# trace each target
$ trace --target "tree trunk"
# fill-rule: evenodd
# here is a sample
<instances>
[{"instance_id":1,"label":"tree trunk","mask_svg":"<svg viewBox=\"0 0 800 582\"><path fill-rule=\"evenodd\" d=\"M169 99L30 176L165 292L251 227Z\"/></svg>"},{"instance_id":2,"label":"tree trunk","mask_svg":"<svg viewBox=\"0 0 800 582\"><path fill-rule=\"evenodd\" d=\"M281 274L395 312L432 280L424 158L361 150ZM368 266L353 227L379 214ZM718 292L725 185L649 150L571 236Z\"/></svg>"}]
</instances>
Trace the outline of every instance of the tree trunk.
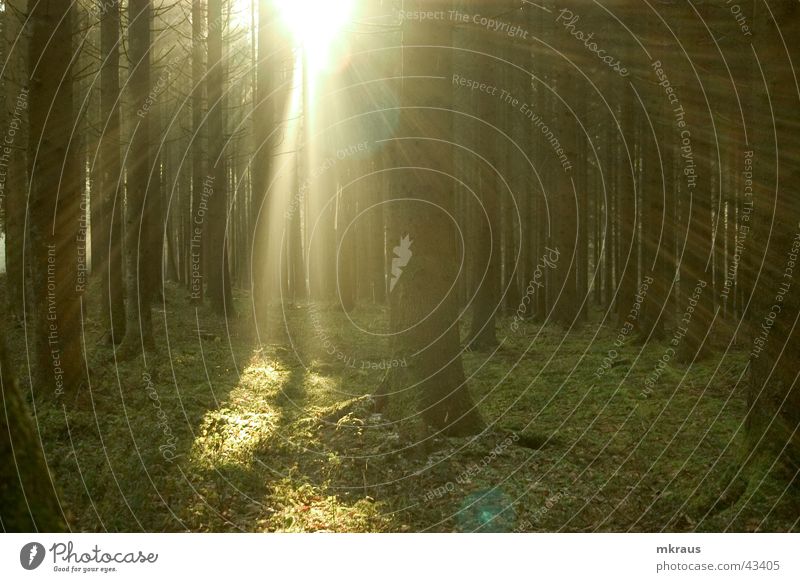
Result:
<instances>
[{"instance_id":1,"label":"tree trunk","mask_svg":"<svg viewBox=\"0 0 800 582\"><path fill-rule=\"evenodd\" d=\"M496 316L499 305L500 283L501 231L500 233L498 178L496 171L489 166L487 161L473 160L472 162L479 166L478 175L478 191L484 212L472 213L474 219L470 224L474 233L470 250L472 257L472 268L476 282L476 289L474 294L470 333L468 344L472 349L488 349L498 344L496 329ZM489 140L490 145L496 140Z\"/></svg>"},{"instance_id":2,"label":"tree trunk","mask_svg":"<svg viewBox=\"0 0 800 582\"><path fill-rule=\"evenodd\" d=\"M253 130L255 138L252 174L253 178L251 235L252 239L250 258L252 301L257 335L264 339L267 333L268 307L270 302L272 287L269 248L269 202L267 193L273 164L272 159L276 118L275 96L273 92L276 86L278 57L275 53L277 44L275 40L277 15L271 3L260 3L258 10L258 55L256 89L253 117Z\"/></svg>"},{"instance_id":3,"label":"tree trunk","mask_svg":"<svg viewBox=\"0 0 800 582\"><path fill-rule=\"evenodd\" d=\"M566 173L554 152L548 154L551 159L550 169L558 175L552 197L551 216L556 247L560 263L552 270L553 280L554 304L553 319L563 327L570 328L578 320L580 313L577 292L577 248L576 243L578 232L578 195L574 178L574 167ZM557 100L554 104L556 114L553 131L557 136L568 158L573 165L576 161L577 124L572 114L564 104ZM565 102L569 101L568 95L578 86L576 80L569 77L556 86L556 90Z\"/></svg>"},{"instance_id":4,"label":"tree trunk","mask_svg":"<svg viewBox=\"0 0 800 582\"><path fill-rule=\"evenodd\" d=\"M36 434L36 428L30 416L27 404L14 376L6 350L5 337L0 336L0 388L2 395L0 402L0 498L2 502L0 509L0 523L4 532L61 532L65 530L65 526L59 500L41 450L41 441Z\"/></svg>"},{"instance_id":5,"label":"tree trunk","mask_svg":"<svg viewBox=\"0 0 800 582\"><path fill-rule=\"evenodd\" d=\"M223 109L223 92L224 74L222 47L222 26L215 23L222 22L222 0L208 0L208 18L210 22L208 40L208 88L209 110L208 116L209 144L211 168L209 186L208 212L205 218L204 228L208 234L208 294L216 313L229 316L233 314L233 306L227 243L228 207L227 198L227 180Z\"/></svg>"},{"instance_id":6,"label":"tree trunk","mask_svg":"<svg viewBox=\"0 0 800 582\"><path fill-rule=\"evenodd\" d=\"M92 267L99 267L97 273L101 282L102 320L113 344L118 344L125 335L123 236L124 192L120 151L119 69L120 16L118 4L113 3L107 6L101 21L101 89L100 101L102 130L99 145L99 182L97 196L101 197L103 219L99 224L92 223L92 231L99 239L97 246L102 259Z\"/></svg>"},{"instance_id":7,"label":"tree trunk","mask_svg":"<svg viewBox=\"0 0 800 582\"><path fill-rule=\"evenodd\" d=\"M651 280L644 296L640 321L640 331L642 338L659 340L665 338L664 319L669 310L669 290L673 283L675 270L671 242L675 226L672 217L673 183L672 179L673 153L671 145L674 135L669 112L656 101L661 95L653 96L650 110L655 135L648 135L643 144L644 190L643 273ZM653 115L653 110L659 114Z\"/></svg>"},{"instance_id":8,"label":"tree trunk","mask_svg":"<svg viewBox=\"0 0 800 582\"><path fill-rule=\"evenodd\" d=\"M800 59L797 44L782 44L775 23L786 38L796 38L800 31L800 13L796 4L774 5L772 15L762 10L756 30L756 42L766 86L755 84L754 91L758 91L758 103L765 103L768 94L774 116L768 111L757 109L762 122L749 127L754 140L755 160L764 162L753 166L757 176L755 197L761 202L752 238L765 246L763 267L755 282L748 316L752 337L747 398L746 445L740 470L745 482L745 502L757 491L771 499L781 496L798 508L797 477L800 464L800 387L798 383L800 330L800 284L797 280L796 258L800 252L800 201L795 192L800 179L800 165L796 156L800 143L797 132L800 104L797 93L785 87L794 87L792 64ZM775 159L779 166L773 169Z\"/></svg>"},{"instance_id":9,"label":"tree trunk","mask_svg":"<svg viewBox=\"0 0 800 582\"><path fill-rule=\"evenodd\" d=\"M129 79L132 100L136 113L128 158L128 176L126 230L127 238L127 331L123 344L122 352L126 355L134 354L139 349L147 350L155 347L152 325L151 303L155 289L149 261L161 261L161 257L148 256L153 246L148 238L149 228L145 223L153 214L148 210L156 192L149 192L151 163L149 124L152 103L147 100L151 89L150 74L150 63L152 7L150 0L129 0L129 50L131 71Z\"/></svg>"},{"instance_id":10,"label":"tree trunk","mask_svg":"<svg viewBox=\"0 0 800 582\"><path fill-rule=\"evenodd\" d=\"M76 390L82 380L83 360L81 345L82 310L79 293L78 262L78 239L80 220L80 175L72 138L75 126L71 61L72 31L72 9L69 5L52 1L37 3L31 11L32 32L29 67L31 74L30 107L29 173L31 177L31 192L28 206L30 230L31 287L35 311L33 331L38 359L36 387L40 395L57 396Z\"/></svg>"},{"instance_id":11,"label":"tree trunk","mask_svg":"<svg viewBox=\"0 0 800 582\"><path fill-rule=\"evenodd\" d=\"M206 179L204 116L203 108L205 81L204 42L203 27L204 17L203 0L192 0L192 79L193 83L191 99L193 132L191 144L192 178L191 215L189 243L189 283L190 297L195 305L202 304L204 296L204 251L203 220L198 211L203 197L203 185Z\"/></svg>"},{"instance_id":12,"label":"tree trunk","mask_svg":"<svg viewBox=\"0 0 800 582\"><path fill-rule=\"evenodd\" d=\"M452 45L451 23L439 21L407 22L403 26L403 69L406 76L399 90L402 107L397 137L392 143L394 203L392 240L404 241L397 245L393 273L394 286L390 298L393 358L406 362L407 368L394 368L385 378L378 400L379 409L388 403L389 415L400 420L418 414L425 424L450 435L467 435L479 432L483 426L480 415L468 392L461 358L456 283L457 272L455 231L449 216L454 205L455 185L452 180L453 152L444 142L452 139L452 116L437 108L449 108L452 103L451 69L452 55L450 50L431 47ZM449 1L424 2L413 0L405 5L408 10L447 10L452 6Z\"/></svg>"},{"instance_id":13,"label":"tree trunk","mask_svg":"<svg viewBox=\"0 0 800 582\"><path fill-rule=\"evenodd\" d=\"M28 145L28 105L27 82L23 82L27 68L20 46L24 45L23 31L19 16L27 12L27 2L8 2L3 18L6 52L16 45L14 58L8 58L5 84L5 102L7 125L12 144L4 144L4 149L0 153L0 198L4 199L4 220L7 304L9 313L17 320L23 320L23 299L24 281L23 260L26 195L28 180L26 169L26 149ZM15 133L12 137L9 132L13 127Z\"/></svg>"},{"instance_id":14,"label":"tree trunk","mask_svg":"<svg viewBox=\"0 0 800 582\"><path fill-rule=\"evenodd\" d=\"M336 286L339 303L345 312L353 311L357 302L357 275L356 266L357 256L356 233L352 225L356 212L356 206L355 195L352 189L343 190L343 185L351 181L352 160L341 161L339 169L340 182L337 186L336 229L336 236L338 253L335 255L336 269Z\"/></svg>"},{"instance_id":15,"label":"tree trunk","mask_svg":"<svg viewBox=\"0 0 800 582\"><path fill-rule=\"evenodd\" d=\"M712 120L702 94L703 89L696 80L681 88L681 102L685 115L677 117L687 125L678 128L675 143L675 152L681 180L680 194L685 222L679 229L682 238L679 242L681 303L679 307L677 328L683 335L677 354L677 360L685 364L703 359L709 352L708 339L710 335L714 309L712 269L713 250L711 205L714 175L711 162L714 151L712 132ZM692 53L710 41L709 31L700 23L694 20L687 30L688 44L691 48L689 55L676 65L682 67L687 65L689 59L698 59L698 55Z\"/></svg>"},{"instance_id":16,"label":"tree trunk","mask_svg":"<svg viewBox=\"0 0 800 582\"><path fill-rule=\"evenodd\" d=\"M471 268L475 285L470 331L468 345L474 349L488 349L497 345L496 318L500 303L502 243L501 196L508 196L508 192L504 190L500 174L504 170L500 166L501 150L504 139L495 125L475 120L468 120L469 124L474 126L473 136L475 140L473 147L480 157L472 156L467 163L476 168L476 183L473 187L479 198L478 202L470 199L468 207L474 208L468 228L475 234L469 237L467 247L471 260ZM477 93L473 98L474 116L485 121L497 116L498 98L486 93ZM501 85L493 59L482 57L469 68L472 78L482 78L493 86ZM475 48L490 54L496 47L482 43Z\"/></svg>"},{"instance_id":17,"label":"tree trunk","mask_svg":"<svg viewBox=\"0 0 800 582\"><path fill-rule=\"evenodd\" d=\"M619 326L629 322L628 317L633 307L639 283L638 278L638 253L637 238L638 222L636 181L637 153L637 124L642 116L638 114L640 106L630 86L625 83L620 85L618 93L622 101L619 116L621 132L616 162L618 170L618 231L620 283L617 292L616 310Z\"/></svg>"}]
</instances>

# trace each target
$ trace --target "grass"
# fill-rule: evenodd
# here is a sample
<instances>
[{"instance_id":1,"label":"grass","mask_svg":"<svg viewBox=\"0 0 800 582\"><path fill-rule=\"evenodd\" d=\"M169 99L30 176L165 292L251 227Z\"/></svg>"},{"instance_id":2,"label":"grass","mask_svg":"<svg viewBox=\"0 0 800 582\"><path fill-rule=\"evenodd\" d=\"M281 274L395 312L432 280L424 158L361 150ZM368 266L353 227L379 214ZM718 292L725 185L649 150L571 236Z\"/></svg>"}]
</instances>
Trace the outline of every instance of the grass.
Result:
<instances>
[{"instance_id":1,"label":"grass","mask_svg":"<svg viewBox=\"0 0 800 582\"><path fill-rule=\"evenodd\" d=\"M49 462L72 528L79 531L656 531L791 530L797 517L785 508L786 495L756 499L710 514L699 500L724 484L723 475L736 463L741 445L745 409L743 389L736 381L745 366L745 352L737 349L690 367L671 363L648 395L643 386L667 347L667 341L613 346L617 330L594 321L569 331L527 323L514 333L505 318L497 323L501 345L492 352L466 352L464 360L471 390L489 427L481 436L467 439L444 438L391 423L371 410L369 396L382 379L381 358L388 350L383 337L353 331L347 315L326 306L315 306L318 324L311 325L307 306L274 313L275 325L285 330L277 340L255 342L247 316L224 322L202 307L195 313L181 289L169 287L165 309L155 312L158 350L143 360L115 363L111 349L99 343L101 332L96 317L85 322L92 383L64 407L43 404L35 411ZM360 306L350 315L363 330L382 330L387 314L378 306ZM618 351L612 365L598 377L595 373L613 347ZM248 313L247 297L236 296L238 314Z\"/></svg>"}]
</instances>

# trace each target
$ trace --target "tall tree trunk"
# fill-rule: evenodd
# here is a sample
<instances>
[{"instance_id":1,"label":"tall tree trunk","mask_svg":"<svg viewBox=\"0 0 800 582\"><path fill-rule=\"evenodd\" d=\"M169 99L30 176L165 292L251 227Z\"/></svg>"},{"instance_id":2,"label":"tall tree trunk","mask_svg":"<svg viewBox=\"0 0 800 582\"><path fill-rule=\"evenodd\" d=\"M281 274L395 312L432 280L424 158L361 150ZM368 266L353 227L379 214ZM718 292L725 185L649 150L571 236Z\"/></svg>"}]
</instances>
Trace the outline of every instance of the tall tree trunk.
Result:
<instances>
[{"instance_id":1,"label":"tall tree trunk","mask_svg":"<svg viewBox=\"0 0 800 582\"><path fill-rule=\"evenodd\" d=\"M554 153L550 153L552 171L558 173L556 188L553 192L551 212L556 249L559 259L559 264L550 274L554 275L552 288L555 293L553 319L564 327L569 328L576 322L580 313L577 292L577 248L576 243L578 232L578 194L574 178L574 166L567 174ZM557 136L565 153L572 164L576 162L577 124L570 110L561 101L554 103L557 121L551 131L557 132ZM569 102L569 95L578 87L576 79L568 77L555 87L565 102Z\"/></svg>"},{"instance_id":2,"label":"tall tree trunk","mask_svg":"<svg viewBox=\"0 0 800 582\"><path fill-rule=\"evenodd\" d=\"M621 132L616 162L618 170L618 231L620 281L616 296L617 316L620 326L626 322L633 306L639 284L638 277L638 253L637 238L638 222L637 199L637 124L642 116L638 114L640 106L631 86L622 80L614 80L620 83L618 94L621 98L620 117Z\"/></svg>"},{"instance_id":3,"label":"tall tree trunk","mask_svg":"<svg viewBox=\"0 0 800 582\"><path fill-rule=\"evenodd\" d=\"M783 497L798 510L798 468L800 464L800 385L798 379L800 355L796 347L800 341L800 284L797 280L796 258L800 251L800 200L795 192L800 178L800 165L796 154L800 145L797 128L800 117L800 100L795 89L792 62L797 63L800 57L797 44L781 43L778 28L785 39L796 39L800 33L800 12L797 5L775 3L769 13L762 9L755 27L756 45L760 63L753 62L757 77L764 75L766 86L759 81L752 90L758 92L758 103L770 103L770 110L757 109L761 122L748 127L754 138L755 159L765 163L754 165L754 172L758 177L755 196L761 201L752 238L765 246L763 266L754 284L748 316L752 337L747 396L746 444L740 470L746 485L741 491L747 503L758 491L772 499Z\"/></svg>"},{"instance_id":4,"label":"tall tree trunk","mask_svg":"<svg viewBox=\"0 0 800 582\"><path fill-rule=\"evenodd\" d=\"M261 2L258 9L258 61L256 65L256 96L253 115L253 130L255 140L252 173L253 178L251 240L249 261L251 272L252 300L257 334L264 338L267 332L268 308L271 296L271 274L269 250L269 234L268 191L271 172L276 116L275 96L273 92L276 87L278 57L275 53L277 43L274 38L277 18L274 6L270 3Z\"/></svg>"},{"instance_id":5,"label":"tall tree trunk","mask_svg":"<svg viewBox=\"0 0 800 582\"><path fill-rule=\"evenodd\" d=\"M711 122L701 88L696 81L682 88L681 99L685 115L678 117L687 124L679 129L674 154L678 161L682 210L685 223L681 225L680 256L680 278L681 300L678 316L678 327L684 335L677 353L677 361L685 363L694 362L704 358L708 353L708 339L710 335L714 309L712 260L713 252L711 202L714 177L711 162L712 153ZM703 47L709 40L708 31L701 23L693 22L688 32L692 48ZM690 52L686 59L693 58Z\"/></svg>"},{"instance_id":6,"label":"tall tree trunk","mask_svg":"<svg viewBox=\"0 0 800 582\"><path fill-rule=\"evenodd\" d=\"M644 190L643 201L644 205L643 255L643 273L649 280L647 292L644 296L640 321L640 331L642 338L663 339L665 335L664 323L665 314L669 313L669 290L673 284L675 271L671 243L675 225L672 219L673 193L672 167L674 162L672 145L675 134L670 113L665 106L665 98L661 95L653 95L650 108L653 130L643 141Z\"/></svg>"},{"instance_id":7,"label":"tall tree trunk","mask_svg":"<svg viewBox=\"0 0 800 582\"><path fill-rule=\"evenodd\" d=\"M224 81L224 72L222 48L222 26L215 23L222 22L222 0L208 0L208 17L210 24L208 38L208 88L209 110L208 117L210 161L211 190L208 203L209 211L205 219L204 227L208 235L208 294L216 313L231 315L233 310L227 239L228 214L227 191L227 161L225 157L224 119L223 115Z\"/></svg>"},{"instance_id":8,"label":"tall tree trunk","mask_svg":"<svg viewBox=\"0 0 800 582\"><path fill-rule=\"evenodd\" d=\"M23 260L26 196L28 180L26 165L26 150L28 143L28 88L25 79L26 65L24 55L25 38L20 15L27 12L27 3L23 1L9 1L3 15L5 55L13 51L13 57L9 55L4 81L7 136L12 140L12 144L4 143L0 156L0 197L5 202L3 210L5 242L6 286L8 312L17 320L23 320L23 299L24 279Z\"/></svg>"},{"instance_id":9,"label":"tall tree trunk","mask_svg":"<svg viewBox=\"0 0 800 582\"><path fill-rule=\"evenodd\" d=\"M371 192L371 201L372 207L368 214L370 232L369 243L369 262L370 282L372 290L372 298L375 303L382 304L386 303L386 293L387 289L385 277L385 230L383 197L384 192L377 186Z\"/></svg>"},{"instance_id":10,"label":"tall tree trunk","mask_svg":"<svg viewBox=\"0 0 800 582\"><path fill-rule=\"evenodd\" d=\"M30 229L31 288L35 311L34 332L38 362L36 387L39 394L50 396L76 390L82 380L83 360L81 345L82 314L78 285L78 238L80 219L80 175L72 136L75 126L73 103L72 50L72 8L67 4L49 0L40 2L31 8L32 34L29 57L29 68L31 72L29 161L31 181L31 191L28 208Z\"/></svg>"},{"instance_id":11,"label":"tall tree trunk","mask_svg":"<svg viewBox=\"0 0 800 582\"><path fill-rule=\"evenodd\" d=\"M356 215L356 198L352 189L344 189L343 185L349 183L352 179L352 160L344 160L337 169L340 176L340 182L337 186L336 229L336 236L338 252L335 256L336 266L336 286L338 299L343 310L348 313L354 309L357 301L357 254L356 233L352 223Z\"/></svg>"},{"instance_id":12,"label":"tall tree trunk","mask_svg":"<svg viewBox=\"0 0 800 582\"><path fill-rule=\"evenodd\" d=\"M142 224L143 252L148 259L143 268L148 272L143 274L149 284L149 299L151 303L163 301L163 278L165 259L164 243L165 231L165 217L163 209L164 183L163 161L165 143L169 138L166 132L162 133L165 123L165 103L168 99L169 87L167 83L167 87L159 91L156 104L151 113L152 119L149 119L149 158L147 191L144 207L144 220ZM163 68L156 68L156 87L163 80L168 83L170 72ZM149 50L155 55L155 42ZM153 95L154 87L150 87L150 94Z\"/></svg>"},{"instance_id":13,"label":"tall tree trunk","mask_svg":"<svg viewBox=\"0 0 800 582\"><path fill-rule=\"evenodd\" d=\"M150 136L150 103L147 98L151 88L150 75L152 6L150 0L130 0L129 5L130 22L129 27L130 83L133 106L137 110L127 162L128 171L126 230L127 238L127 330L123 345L123 354L132 355L139 349L153 349L155 345L153 334L151 306L154 290L153 272L148 261L161 261L161 257L147 256L152 250L147 220L153 216L149 209L157 192L149 192L151 165Z\"/></svg>"},{"instance_id":14,"label":"tall tree trunk","mask_svg":"<svg viewBox=\"0 0 800 582\"><path fill-rule=\"evenodd\" d=\"M647 107L649 123L645 129L641 144L643 173L643 232L642 236L643 276L649 278L648 288L643 298L639 324L642 341L659 340L665 337L665 315L669 313L669 292L675 280L675 266L672 239L675 228L672 211L675 185L673 179L674 149L673 145L677 136L673 115L668 98L658 85L637 85ZM670 45L664 46L656 42L659 38L657 23L650 21L644 26L649 40L657 46L649 48L653 53L653 59L665 62ZM657 80L652 67L648 67L653 80Z\"/></svg>"},{"instance_id":15,"label":"tall tree trunk","mask_svg":"<svg viewBox=\"0 0 800 582\"><path fill-rule=\"evenodd\" d=\"M304 266L302 221L307 205L307 194L300 196L300 188L304 181L305 166L308 162L306 152L311 143L305 141L304 135L310 135L305 128L307 120L307 101L308 83L303 74L303 123L298 138L298 151L295 159L293 196L298 196L298 201L289 221L286 238L287 244L287 265L289 269L289 281L291 302L295 304L307 299L306 271ZM302 65L305 71L306 65L304 60ZM351 227L351 235L355 234Z\"/></svg>"},{"instance_id":16,"label":"tall tree trunk","mask_svg":"<svg viewBox=\"0 0 800 582\"><path fill-rule=\"evenodd\" d=\"M379 408L388 402L390 415L400 419L419 414L425 424L447 434L462 435L477 433L484 425L468 391L461 358L456 285L456 239L453 225L448 215L454 205L455 185L452 180L453 151L444 143L452 138L452 116L436 108L449 108L452 103L451 71L452 54L450 50L435 48L452 46L452 30L449 22L429 20L421 23L406 21L403 26L403 69L406 76L399 89L402 108L396 140L392 142L394 190L395 204L392 240L405 240L396 251L395 285L390 296L393 356L407 362L407 368L395 368L387 376L380 392L385 396L378 399ZM408 10L451 9L451 2L412 0L405 5Z\"/></svg>"},{"instance_id":17,"label":"tall tree trunk","mask_svg":"<svg viewBox=\"0 0 800 582\"><path fill-rule=\"evenodd\" d=\"M188 278L191 299L194 304L202 304L204 296L204 252L203 219L200 214L199 210L203 196L204 183L206 179L204 115L203 108L206 73L204 55L204 0L192 0L192 90L191 99L193 136L191 143L192 177L191 215L189 243L189 274Z\"/></svg>"},{"instance_id":18,"label":"tall tree trunk","mask_svg":"<svg viewBox=\"0 0 800 582\"><path fill-rule=\"evenodd\" d=\"M471 268L475 283L470 331L468 343L473 349L487 349L497 345L496 318L500 303L502 246L501 198L509 194L504 190L500 174L504 170L500 166L504 138L500 134L499 128L490 123L482 123L477 120L470 120L470 124L474 125L473 135L475 140L473 147L480 157L472 157L467 164L476 168L476 183L473 187L480 201L470 201L469 207L473 207L476 211L472 212L469 227L473 234L469 239L467 249L471 259ZM481 78L493 86L501 85L494 60L484 57L476 61L469 70L471 78ZM498 99L484 92L473 96L474 116L484 121L494 118L497 113ZM491 54L496 47L482 43L475 48Z\"/></svg>"},{"instance_id":19,"label":"tall tree trunk","mask_svg":"<svg viewBox=\"0 0 800 582\"><path fill-rule=\"evenodd\" d=\"M123 235L124 190L120 152L120 122L119 59L120 21L119 4L110 3L101 19L101 89L100 102L102 127L99 146L99 174L98 195L102 200L102 220L99 224L92 223L93 238L98 236L99 261L93 264L101 282L102 320L111 341L115 344L119 343L125 334Z\"/></svg>"}]
</instances>

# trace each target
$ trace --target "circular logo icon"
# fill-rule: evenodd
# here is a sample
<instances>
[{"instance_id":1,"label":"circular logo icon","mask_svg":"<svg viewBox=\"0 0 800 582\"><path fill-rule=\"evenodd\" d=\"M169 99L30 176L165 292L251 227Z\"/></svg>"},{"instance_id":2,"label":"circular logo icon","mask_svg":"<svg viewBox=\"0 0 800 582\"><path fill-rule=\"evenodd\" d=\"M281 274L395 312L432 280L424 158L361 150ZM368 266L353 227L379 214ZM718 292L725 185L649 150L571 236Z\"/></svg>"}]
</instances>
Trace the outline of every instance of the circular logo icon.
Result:
<instances>
[{"instance_id":1,"label":"circular logo icon","mask_svg":"<svg viewBox=\"0 0 800 582\"><path fill-rule=\"evenodd\" d=\"M20 562L23 568L27 570L33 570L40 566L45 557L45 549L43 545L37 542L30 542L23 546L20 552Z\"/></svg>"}]
</instances>

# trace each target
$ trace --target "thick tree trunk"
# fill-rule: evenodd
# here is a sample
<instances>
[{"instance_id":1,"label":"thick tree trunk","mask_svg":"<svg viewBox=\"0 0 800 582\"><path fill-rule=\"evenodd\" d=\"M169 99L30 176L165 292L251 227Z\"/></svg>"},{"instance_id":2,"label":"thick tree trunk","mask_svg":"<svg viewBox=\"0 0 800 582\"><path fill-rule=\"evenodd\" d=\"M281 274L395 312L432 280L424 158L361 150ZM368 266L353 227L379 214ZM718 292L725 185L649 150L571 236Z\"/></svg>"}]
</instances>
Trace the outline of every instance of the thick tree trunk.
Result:
<instances>
[{"instance_id":1,"label":"thick tree trunk","mask_svg":"<svg viewBox=\"0 0 800 582\"><path fill-rule=\"evenodd\" d=\"M403 69L406 76L399 90L403 107L396 140L392 144L394 209L391 241L398 240L393 272L395 282L390 297L393 358L406 362L407 368L396 368L387 376L378 401L379 407L388 403L389 414L397 420L419 415L425 424L447 434L464 435L476 433L484 427L480 415L468 392L461 358L456 281L457 274L455 229L449 215L454 205L453 152L444 142L452 138L453 117L439 108L449 108L452 102L451 70L452 54L446 47L452 45L450 23L440 21L406 22L403 27ZM405 5L408 10L447 10L452 6L449 1L425 2L413 0Z\"/></svg>"},{"instance_id":2,"label":"thick tree trunk","mask_svg":"<svg viewBox=\"0 0 800 582\"><path fill-rule=\"evenodd\" d=\"M650 122L645 130L641 146L643 170L643 233L642 237L643 253L643 275L650 278L649 286L644 296L640 316L640 333L643 341L650 339L660 340L665 337L665 316L670 313L669 294L675 279L675 260L673 250L673 239L675 228L673 213L675 184L673 180L674 152L673 145L677 136L674 117L668 100L661 87L647 85L642 88L638 88L647 106ZM649 49L655 52L653 58L666 62L669 48L659 46ZM650 22L645 26L649 37L654 37L658 29L655 22ZM653 79L656 79L651 67L647 67Z\"/></svg>"},{"instance_id":3,"label":"thick tree trunk","mask_svg":"<svg viewBox=\"0 0 800 582\"><path fill-rule=\"evenodd\" d=\"M4 532L62 532L65 528L60 503L41 450L41 441L36 435L36 430L23 395L15 379L6 350L5 337L0 336L0 390L2 394L0 401L0 500L0 526Z\"/></svg>"},{"instance_id":4,"label":"thick tree trunk","mask_svg":"<svg viewBox=\"0 0 800 582\"><path fill-rule=\"evenodd\" d=\"M686 124L676 129L677 135L673 143L680 176L680 195L685 223L680 226L679 250L681 299L679 309L677 326L684 335L677 353L677 360L686 364L700 360L709 354L709 340L714 313L713 280L712 262L713 258L712 215L711 211L713 183L717 178L712 169L712 157L715 156L712 120L699 81L694 81L681 88L681 105L685 115L675 117ZM691 47L689 54L680 62L675 62L676 70L687 65L688 60L701 58L696 54L711 40L708 30L699 22L693 21L686 31L687 37L686 45Z\"/></svg>"},{"instance_id":5,"label":"thick tree trunk","mask_svg":"<svg viewBox=\"0 0 800 582\"><path fill-rule=\"evenodd\" d=\"M14 47L14 57L8 59L4 77L6 125L12 144L4 143L4 148L0 153L0 198L4 199L4 220L7 304L9 313L17 320L23 320L23 299L24 281L23 260L26 195L28 180L26 165L26 149L28 145L28 102L27 81L23 81L27 69L22 48L25 41L19 16L27 12L26 2L22 1L7 2L8 7L3 14L5 55Z\"/></svg>"},{"instance_id":6,"label":"thick tree trunk","mask_svg":"<svg viewBox=\"0 0 800 582\"><path fill-rule=\"evenodd\" d=\"M74 149L73 132L75 127L71 62L72 56L72 8L67 4L51 1L37 3L31 10L32 32L28 66L31 72L29 161L30 165L31 189L28 208L30 229L31 288L35 311L33 332L38 359L36 387L38 396L64 395L66 390L75 391L82 381L83 357L81 346L82 313L79 293L78 264L78 239L80 220L80 173Z\"/></svg>"},{"instance_id":7,"label":"thick tree trunk","mask_svg":"<svg viewBox=\"0 0 800 582\"><path fill-rule=\"evenodd\" d=\"M672 181L672 149L666 145L670 143L673 132L669 125L668 112L664 112L660 117L653 116L655 135L648 135L643 142L644 191L643 270L644 276L649 278L648 288L644 296L639 324L641 336L646 339L658 340L665 338L664 317L668 310L668 293L674 278L674 262L670 245L674 224L671 219Z\"/></svg>"},{"instance_id":8,"label":"thick tree trunk","mask_svg":"<svg viewBox=\"0 0 800 582\"><path fill-rule=\"evenodd\" d=\"M756 30L756 43L766 87L758 83L759 104L769 99L776 115L756 109L764 121L750 126L755 148L755 158L754 173L757 177L755 197L762 203L757 211L753 239L764 245L764 259L760 274L755 280L748 316L752 337L747 398L746 446L740 471L746 482L747 499L759 490L770 498L780 495L798 508L798 472L800 468L800 387L798 383L800 330L800 283L797 279L797 258L800 253L800 200L797 195L797 185L800 181L800 166L796 154L800 146L797 129L800 118L800 100L794 88L794 75L791 64L799 61L800 53L796 44L786 45L780 41L777 26L785 38L796 38L800 31L800 11L796 5L782 4L774 7L772 15L761 10ZM772 168L776 159L779 167Z\"/></svg>"}]
</instances>

